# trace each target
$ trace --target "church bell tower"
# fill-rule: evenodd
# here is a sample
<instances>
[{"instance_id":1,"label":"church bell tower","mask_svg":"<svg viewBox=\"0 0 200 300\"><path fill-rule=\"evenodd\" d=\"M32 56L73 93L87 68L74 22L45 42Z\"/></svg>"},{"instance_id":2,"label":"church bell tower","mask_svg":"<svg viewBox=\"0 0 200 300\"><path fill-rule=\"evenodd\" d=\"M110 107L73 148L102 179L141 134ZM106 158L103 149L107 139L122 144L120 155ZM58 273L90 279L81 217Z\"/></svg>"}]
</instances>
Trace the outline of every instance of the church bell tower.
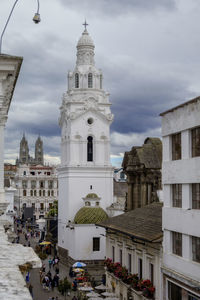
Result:
<instances>
[{"instance_id":1,"label":"church bell tower","mask_svg":"<svg viewBox=\"0 0 200 300\"><path fill-rule=\"evenodd\" d=\"M95 202L102 210L106 211L113 201L113 168L110 162L110 126L113 120L113 116L110 109L111 104L109 100L109 94L103 90L103 76L102 71L95 66L94 55L94 43L87 30L85 22L85 29L77 44L77 58L75 67L73 71L68 73L68 90L64 93L60 110L60 117L59 124L61 128L61 166L58 173L59 183L59 206L58 243L59 247L68 251L68 255L74 259L90 259L88 254L78 253L75 246L76 242L75 237L75 231L77 235L82 225L75 223L75 217L78 211L83 207L83 203L88 195L94 195L99 200ZM100 255L96 253L92 253L93 260L99 259ZM85 236L89 232L86 228ZM70 229L73 223L73 232Z\"/></svg>"}]
</instances>

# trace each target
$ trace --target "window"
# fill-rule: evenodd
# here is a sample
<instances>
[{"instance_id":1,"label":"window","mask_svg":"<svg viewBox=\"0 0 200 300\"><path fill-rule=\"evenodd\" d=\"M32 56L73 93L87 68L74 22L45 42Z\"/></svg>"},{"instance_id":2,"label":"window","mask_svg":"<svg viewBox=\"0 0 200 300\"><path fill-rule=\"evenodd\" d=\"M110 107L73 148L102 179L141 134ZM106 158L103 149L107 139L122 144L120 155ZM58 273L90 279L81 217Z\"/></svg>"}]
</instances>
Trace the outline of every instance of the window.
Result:
<instances>
[{"instance_id":1,"label":"window","mask_svg":"<svg viewBox=\"0 0 200 300\"><path fill-rule=\"evenodd\" d=\"M172 252L177 255L182 256L182 234L177 232L172 232Z\"/></svg>"},{"instance_id":2,"label":"window","mask_svg":"<svg viewBox=\"0 0 200 300\"><path fill-rule=\"evenodd\" d=\"M140 281L142 279L143 275L142 268L143 270L143 262L141 258L139 258L138 261L138 274Z\"/></svg>"},{"instance_id":3,"label":"window","mask_svg":"<svg viewBox=\"0 0 200 300\"><path fill-rule=\"evenodd\" d=\"M75 75L75 88L79 88L79 75L77 72Z\"/></svg>"},{"instance_id":4,"label":"window","mask_svg":"<svg viewBox=\"0 0 200 300\"><path fill-rule=\"evenodd\" d=\"M149 277L152 283L153 285L154 283L154 266L151 262L149 265Z\"/></svg>"},{"instance_id":5,"label":"window","mask_svg":"<svg viewBox=\"0 0 200 300\"><path fill-rule=\"evenodd\" d=\"M100 89L102 89L102 83L103 79L102 81L103 77L104 76L100 75Z\"/></svg>"},{"instance_id":6,"label":"window","mask_svg":"<svg viewBox=\"0 0 200 300\"><path fill-rule=\"evenodd\" d=\"M93 138L92 136L88 136L87 141L88 141L87 144L87 161L93 161Z\"/></svg>"},{"instance_id":7,"label":"window","mask_svg":"<svg viewBox=\"0 0 200 300\"><path fill-rule=\"evenodd\" d=\"M198 127L191 130L192 148L192 157L200 156L200 127Z\"/></svg>"},{"instance_id":8,"label":"window","mask_svg":"<svg viewBox=\"0 0 200 300\"><path fill-rule=\"evenodd\" d=\"M32 208L35 209L35 203L32 203Z\"/></svg>"},{"instance_id":9,"label":"window","mask_svg":"<svg viewBox=\"0 0 200 300\"><path fill-rule=\"evenodd\" d=\"M44 188L44 181L40 181L40 188Z\"/></svg>"},{"instance_id":10,"label":"window","mask_svg":"<svg viewBox=\"0 0 200 300\"><path fill-rule=\"evenodd\" d=\"M23 203L23 209L26 208L26 203Z\"/></svg>"},{"instance_id":11,"label":"window","mask_svg":"<svg viewBox=\"0 0 200 300\"><path fill-rule=\"evenodd\" d=\"M33 190L30 191L30 196L33 196Z\"/></svg>"},{"instance_id":12,"label":"window","mask_svg":"<svg viewBox=\"0 0 200 300\"><path fill-rule=\"evenodd\" d=\"M44 203L40 203L40 209L43 210L44 208Z\"/></svg>"},{"instance_id":13,"label":"window","mask_svg":"<svg viewBox=\"0 0 200 300\"><path fill-rule=\"evenodd\" d=\"M36 188L36 182L37 181L33 180L31 182L31 188L34 189Z\"/></svg>"},{"instance_id":14,"label":"window","mask_svg":"<svg viewBox=\"0 0 200 300\"><path fill-rule=\"evenodd\" d=\"M132 257L130 253L128 253L128 272L131 273L132 269Z\"/></svg>"},{"instance_id":15,"label":"window","mask_svg":"<svg viewBox=\"0 0 200 300\"><path fill-rule=\"evenodd\" d=\"M26 175L26 171L25 172L24 170L23 175ZM24 159L23 159L24 161L26 160Z\"/></svg>"},{"instance_id":16,"label":"window","mask_svg":"<svg viewBox=\"0 0 200 300\"><path fill-rule=\"evenodd\" d=\"M54 196L54 191L52 190L51 192L51 196Z\"/></svg>"},{"instance_id":17,"label":"window","mask_svg":"<svg viewBox=\"0 0 200 300\"><path fill-rule=\"evenodd\" d=\"M85 206L90 206L91 205L89 201L86 201L85 204Z\"/></svg>"},{"instance_id":18,"label":"window","mask_svg":"<svg viewBox=\"0 0 200 300\"><path fill-rule=\"evenodd\" d=\"M95 205L98 206L99 206L99 202L95 202Z\"/></svg>"},{"instance_id":19,"label":"window","mask_svg":"<svg viewBox=\"0 0 200 300\"><path fill-rule=\"evenodd\" d=\"M94 237L93 240L93 251L100 251L100 238L98 237Z\"/></svg>"},{"instance_id":20,"label":"window","mask_svg":"<svg viewBox=\"0 0 200 300\"><path fill-rule=\"evenodd\" d=\"M23 190L23 196L26 196L26 190Z\"/></svg>"},{"instance_id":21,"label":"window","mask_svg":"<svg viewBox=\"0 0 200 300\"><path fill-rule=\"evenodd\" d=\"M200 264L200 238L198 237L196 237L192 236L192 257L193 261L199 262Z\"/></svg>"},{"instance_id":22,"label":"window","mask_svg":"<svg viewBox=\"0 0 200 300\"><path fill-rule=\"evenodd\" d=\"M200 209L200 185L199 183L197 184L192 184L192 209Z\"/></svg>"},{"instance_id":23,"label":"window","mask_svg":"<svg viewBox=\"0 0 200 300\"><path fill-rule=\"evenodd\" d=\"M90 185L90 190L92 190L92 185Z\"/></svg>"},{"instance_id":24,"label":"window","mask_svg":"<svg viewBox=\"0 0 200 300\"><path fill-rule=\"evenodd\" d=\"M54 181L50 180L48 182L48 188L51 189L53 188L53 182Z\"/></svg>"},{"instance_id":25,"label":"window","mask_svg":"<svg viewBox=\"0 0 200 300\"><path fill-rule=\"evenodd\" d=\"M180 207L181 209L182 205L182 185L180 184L173 184L172 187L172 206L175 207Z\"/></svg>"},{"instance_id":26,"label":"window","mask_svg":"<svg viewBox=\"0 0 200 300\"><path fill-rule=\"evenodd\" d=\"M115 248L116 247L112 246L112 261L115 262Z\"/></svg>"},{"instance_id":27,"label":"window","mask_svg":"<svg viewBox=\"0 0 200 300\"><path fill-rule=\"evenodd\" d=\"M51 203L49 203L49 209L53 208L53 204Z\"/></svg>"},{"instance_id":28,"label":"window","mask_svg":"<svg viewBox=\"0 0 200 300\"><path fill-rule=\"evenodd\" d=\"M181 133L176 134L172 135L172 160L177 160L181 159Z\"/></svg>"},{"instance_id":29,"label":"window","mask_svg":"<svg viewBox=\"0 0 200 300\"><path fill-rule=\"evenodd\" d=\"M119 249L119 261L122 266L123 261L122 258L122 252L123 254L122 249Z\"/></svg>"},{"instance_id":30,"label":"window","mask_svg":"<svg viewBox=\"0 0 200 300\"><path fill-rule=\"evenodd\" d=\"M28 181L24 180L23 179L22 184L23 189L26 189L27 187L27 182Z\"/></svg>"},{"instance_id":31,"label":"window","mask_svg":"<svg viewBox=\"0 0 200 300\"><path fill-rule=\"evenodd\" d=\"M182 300L182 288L176 285L171 282L168 282L168 299L171 300Z\"/></svg>"},{"instance_id":32,"label":"window","mask_svg":"<svg viewBox=\"0 0 200 300\"><path fill-rule=\"evenodd\" d=\"M42 193L41 189L40 191L39 189L39 195L41 198Z\"/></svg>"},{"instance_id":33,"label":"window","mask_svg":"<svg viewBox=\"0 0 200 300\"><path fill-rule=\"evenodd\" d=\"M34 196L37 196L37 192L38 191L34 190Z\"/></svg>"},{"instance_id":34,"label":"window","mask_svg":"<svg viewBox=\"0 0 200 300\"><path fill-rule=\"evenodd\" d=\"M92 73L89 73L88 76L88 88L92 88L93 86L93 77Z\"/></svg>"},{"instance_id":35,"label":"window","mask_svg":"<svg viewBox=\"0 0 200 300\"><path fill-rule=\"evenodd\" d=\"M48 190L48 195L50 198L50 190Z\"/></svg>"},{"instance_id":36,"label":"window","mask_svg":"<svg viewBox=\"0 0 200 300\"><path fill-rule=\"evenodd\" d=\"M30 173L31 175L35 175L35 172L31 171Z\"/></svg>"},{"instance_id":37,"label":"window","mask_svg":"<svg viewBox=\"0 0 200 300\"><path fill-rule=\"evenodd\" d=\"M43 195L45 198L45 190L43 190Z\"/></svg>"}]
</instances>

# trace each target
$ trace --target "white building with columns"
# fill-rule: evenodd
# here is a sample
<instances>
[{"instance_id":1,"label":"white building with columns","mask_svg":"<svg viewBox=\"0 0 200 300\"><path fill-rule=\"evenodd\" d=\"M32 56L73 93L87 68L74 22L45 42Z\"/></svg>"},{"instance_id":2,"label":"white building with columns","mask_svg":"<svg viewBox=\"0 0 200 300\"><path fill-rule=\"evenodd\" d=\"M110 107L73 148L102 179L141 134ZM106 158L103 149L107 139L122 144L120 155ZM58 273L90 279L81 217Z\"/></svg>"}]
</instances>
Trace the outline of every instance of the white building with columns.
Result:
<instances>
[{"instance_id":1,"label":"white building with columns","mask_svg":"<svg viewBox=\"0 0 200 300\"><path fill-rule=\"evenodd\" d=\"M195 300L200 299L200 96L189 101L167 111L161 114L162 118L163 154L162 174L164 197L163 220L164 241L163 242L163 285L164 291L163 300Z\"/></svg>"},{"instance_id":2,"label":"white building with columns","mask_svg":"<svg viewBox=\"0 0 200 300\"><path fill-rule=\"evenodd\" d=\"M96 227L95 223L101 221L107 217L107 213L106 209L110 206L113 200L113 168L110 162L110 125L114 119L110 109L109 94L103 90L102 82L103 78L102 71L96 68L94 60L94 44L86 28L83 33L77 44L77 59L74 71L68 73L68 90L63 96L60 119L61 135L61 166L58 170L59 190L58 243L60 254L68 258L68 262L76 260L91 261L96 261L103 260L105 255L105 248L104 229Z\"/></svg>"}]
</instances>

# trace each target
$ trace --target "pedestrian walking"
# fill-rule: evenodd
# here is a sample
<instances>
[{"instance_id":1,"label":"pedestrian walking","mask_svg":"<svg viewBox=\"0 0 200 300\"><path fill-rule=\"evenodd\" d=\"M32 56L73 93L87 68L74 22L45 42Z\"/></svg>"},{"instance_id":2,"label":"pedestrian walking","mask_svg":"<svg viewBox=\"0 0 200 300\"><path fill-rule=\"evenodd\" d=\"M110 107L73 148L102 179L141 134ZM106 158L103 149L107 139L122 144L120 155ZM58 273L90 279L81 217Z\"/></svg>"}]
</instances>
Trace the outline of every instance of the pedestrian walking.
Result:
<instances>
[{"instance_id":1,"label":"pedestrian walking","mask_svg":"<svg viewBox=\"0 0 200 300\"><path fill-rule=\"evenodd\" d=\"M29 291L33 299L33 287L30 283L29 287Z\"/></svg>"}]
</instances>

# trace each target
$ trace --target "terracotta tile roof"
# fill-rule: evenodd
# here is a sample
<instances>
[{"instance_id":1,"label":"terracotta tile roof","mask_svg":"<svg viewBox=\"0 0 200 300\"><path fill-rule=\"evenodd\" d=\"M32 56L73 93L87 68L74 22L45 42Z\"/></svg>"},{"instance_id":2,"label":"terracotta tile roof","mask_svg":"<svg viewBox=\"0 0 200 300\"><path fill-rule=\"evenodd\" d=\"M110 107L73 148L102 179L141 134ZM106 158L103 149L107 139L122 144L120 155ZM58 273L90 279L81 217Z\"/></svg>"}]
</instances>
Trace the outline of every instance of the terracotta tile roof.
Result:
<instances>
[{"instance_id":1,"label":"terracotta tile roof","mask_svg":"<svg viewBox=\"0 0 200 300\"><path fill-rule=\"evenodd\" d=\"M155 242L161 239L163 234L162 233L162 203L156 202L142 208L138 208L134 210L128 212L115 217L109 218L98 225L107 229L114 231L120 232L126 235L143 240L150 242Z\"/></svg>"}]
</instances>

